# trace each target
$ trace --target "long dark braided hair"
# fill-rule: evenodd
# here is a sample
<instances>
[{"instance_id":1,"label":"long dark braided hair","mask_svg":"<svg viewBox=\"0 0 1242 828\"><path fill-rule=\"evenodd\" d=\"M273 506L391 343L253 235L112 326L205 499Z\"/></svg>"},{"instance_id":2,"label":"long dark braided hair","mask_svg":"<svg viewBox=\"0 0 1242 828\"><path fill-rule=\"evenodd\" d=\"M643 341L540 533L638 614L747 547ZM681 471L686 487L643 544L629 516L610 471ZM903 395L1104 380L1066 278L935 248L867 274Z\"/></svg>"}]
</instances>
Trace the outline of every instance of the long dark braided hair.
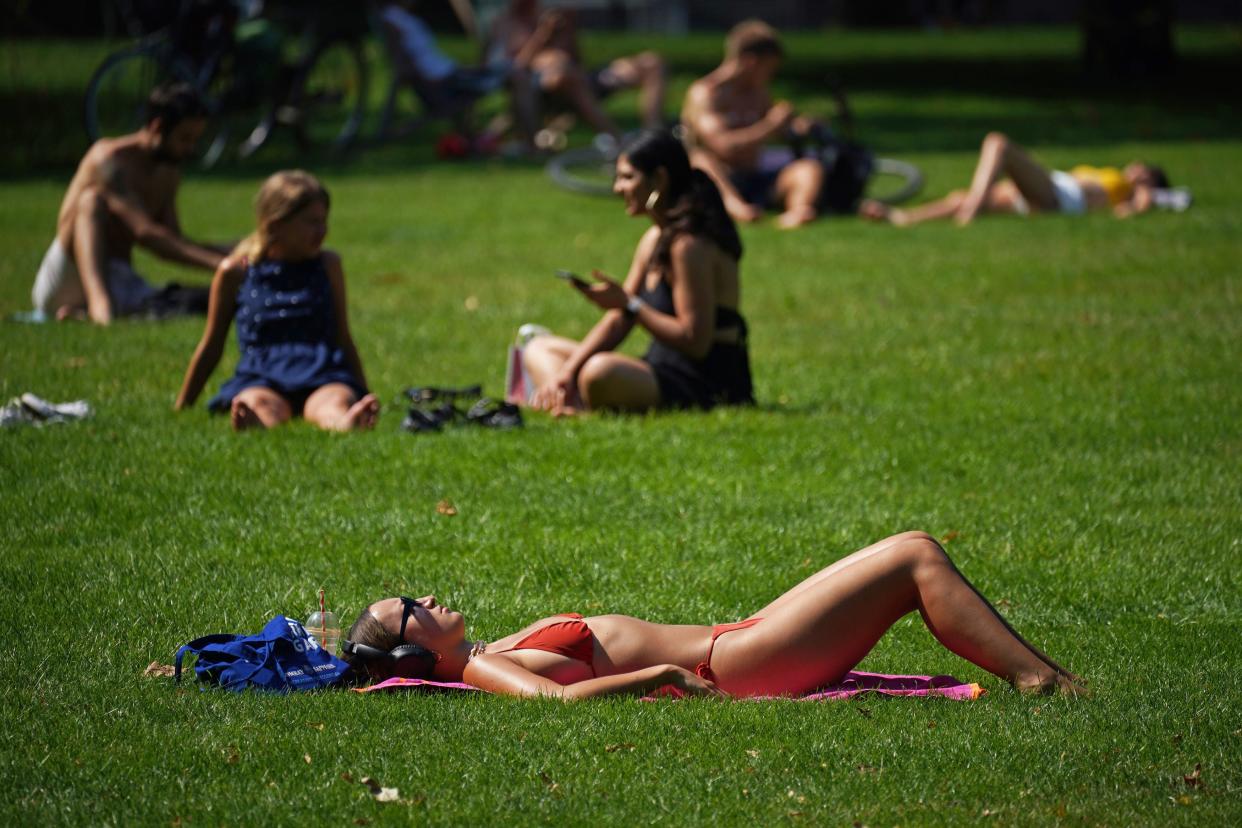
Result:
<instances>
[{"instance_id":1,"label":"long dark braided hair","mask_svg":"<svg viewBox=\"0 0 1242 828\"><path fill-rule=\"evenodd\" d=\"M685 234L707 238L734 259L739 260L744 250L734 222L728 214L717 186L703 170L691 167L687 153L682 143L668 130L651 129L642 131L621 152L633 166L645 175L653 175L661 166L668 172L668 186L660 195L668 206L665 211L670 222L663 228L651 261L661 267L669 266L671 245L678 236Z\"/></svg>"}]
</instances>

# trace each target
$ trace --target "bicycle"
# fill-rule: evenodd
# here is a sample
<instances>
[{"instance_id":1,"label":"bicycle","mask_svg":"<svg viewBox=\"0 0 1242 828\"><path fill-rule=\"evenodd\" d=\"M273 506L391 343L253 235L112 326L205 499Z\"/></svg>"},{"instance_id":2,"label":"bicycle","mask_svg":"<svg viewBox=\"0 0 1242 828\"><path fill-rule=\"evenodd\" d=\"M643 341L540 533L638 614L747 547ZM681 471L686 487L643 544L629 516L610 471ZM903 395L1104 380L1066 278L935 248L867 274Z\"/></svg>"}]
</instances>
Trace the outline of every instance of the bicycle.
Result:
<instances>
[{"instance_id":1,"label":"bicycle","mask_svg":"<svg viewBox=\"0 0 1242 828\"><path fill-rule=\"evenodd\" d=\"M819 142L809 150L805 147L783 150L786 155L803 156L816 152L829 170L837 169L838 161L849 161L849 174L862 180L861 194L890 205L900 204L921 192L924 180L921 170L912 163L896 159L873 156L856 146L833 139ZM604 141L585 147L568 149L552 157L546 164L545 171L554 183L568 191L595 196L611 196L617 149Z\"/></svg>"},{"instance_id":2,"label":"bicycle","mask_svg":"<svg viewBox=\"0 0 1242 828\"><path fill-rule=\"evenodd\" d=\"M224 158L235 136L244 135L236 154L245 159L264 146L277 126L291 128L301 149L343 151L353 145L364 120L369 70L363 47L366 19L356 12L342 11L330 0L320 0L308 14L304 3L269 4L257 14L241 22L233 0L181 0L173 23L106 57L88 82L84 104L85 127L90 140L132 132L143 124L143 109L150 89L162 82L186 81L201 94L209 110L209 124L200 163L208 169Z\"/></svg>"},{"instance_id":3,"label":"bicycle","mask_svg":"<svg viewBox=\"0 0 1242 828\"><path fill-rule=\"evenodd\" d=\"M823 79L823 87L835 104L833 123L840 125L840 134L818 122L805 134L786 134L787 148L772 148L765 152L768 163L781 163L799 157L819 157L827 172L824 199L830 213L850 212L864 196L892 205L907 201L921 191L924 181L921 169L909 162L890 158L876 157L854 140L854 115L844 88L839 79L830 76ZM615 143L598 140L590 146L566 150L552 157L546 164L546 174L559 186L570 191L590 195L611 195L617 150ZM686 126L679 124L673 127L674 134L685 139Z\"/></svg>"}]
</instances>

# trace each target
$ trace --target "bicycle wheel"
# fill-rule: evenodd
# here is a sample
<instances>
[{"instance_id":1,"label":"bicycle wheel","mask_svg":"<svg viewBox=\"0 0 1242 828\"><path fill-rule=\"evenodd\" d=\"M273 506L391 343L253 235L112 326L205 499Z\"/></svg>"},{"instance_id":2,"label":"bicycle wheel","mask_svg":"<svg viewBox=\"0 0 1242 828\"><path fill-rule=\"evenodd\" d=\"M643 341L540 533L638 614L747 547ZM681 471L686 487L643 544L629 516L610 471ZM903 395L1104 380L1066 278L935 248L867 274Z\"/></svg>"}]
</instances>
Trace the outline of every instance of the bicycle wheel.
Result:
<instances>
[{"instance_id":1,"label":"bicycle wheel","mask_svg":"<svg viewBox=\"0 0 1242 828\"><path fill-rule=\"evenodd\" d=\"M875 158L871 179L867 183L866 193L868 197L889 205L895 205L905 202L920 192L924 182L921 170L916 166L908 162L886 158Z\"/></svg>"},{"instance_id":2,"label":"bicycle wheel","mask_svg":"<svg viewBox=\"0 0 1242 828\"><path fill-rule=\"evenodd\" d=\"M163 43L140 44L112 54L103 61L89 80L84 99L84 123L87 134L92 141L133 132L144 124L146 102L151 91L157 84L169 81L189 81L181 73L168 65L163 58L165 48Z\"/></svg>"},{"instance_id":3,"label":"bicycle wheel","mask_svg":"<svg viewBox=\"0 0 1242 828\"><path fill-rule=\"evenodd\" d=\"M345 150L357 137L364 118L368 80L368 67L360 43L353 40L338 39L320 45L313 54L293 85L287 103L277 110L277 122L295 126L299 143L306 149L320 149Z\"/></svg>"},{"instance_id":4,"label":"bicycle wheel","mask_svg":"<svg viewBox=\"0 0 1242 828\"><path fill-rule=\"evenodd\" d=\"M615 174L616 155L612 152L604 152L594 146L588 146L566 150L553 157L547 162L545 170L550 179L559 186L572 192L599 196L612 195L612 187Z\"/></svg>"}]
</instances>

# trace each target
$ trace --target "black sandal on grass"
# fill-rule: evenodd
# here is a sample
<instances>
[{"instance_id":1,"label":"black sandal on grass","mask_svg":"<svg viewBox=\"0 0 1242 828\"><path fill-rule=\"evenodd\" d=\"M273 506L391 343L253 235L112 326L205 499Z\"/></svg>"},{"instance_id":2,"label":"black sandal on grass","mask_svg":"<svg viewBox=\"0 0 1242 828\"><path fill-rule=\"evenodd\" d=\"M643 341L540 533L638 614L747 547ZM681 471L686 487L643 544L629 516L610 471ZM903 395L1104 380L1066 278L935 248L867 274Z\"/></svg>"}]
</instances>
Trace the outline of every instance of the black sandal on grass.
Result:
<instances>
[{"instance_id":1,"label":"black sandal on grass","mask_svg":"<svg viewBox=\"0 0 1242 828\"><path fill-rule=\"evenodd\" d=\"M519 408L514 404L486 397L476 402L466 414L467 421L487 428L504 429L523 427L523 419Z\"/></svg>"}]
</instances>

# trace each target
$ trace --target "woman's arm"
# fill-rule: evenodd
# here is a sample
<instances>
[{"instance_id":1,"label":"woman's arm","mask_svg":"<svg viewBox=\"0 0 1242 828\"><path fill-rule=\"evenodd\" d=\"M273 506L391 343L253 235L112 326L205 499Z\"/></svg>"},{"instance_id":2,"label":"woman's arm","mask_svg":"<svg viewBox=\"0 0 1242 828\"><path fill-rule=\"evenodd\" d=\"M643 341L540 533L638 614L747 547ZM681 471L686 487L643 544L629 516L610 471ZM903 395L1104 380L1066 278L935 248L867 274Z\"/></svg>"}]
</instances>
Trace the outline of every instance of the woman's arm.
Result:
<instances>
[{"instance_id":1,"label":"woman's arm","mask_svg":"<svg viewBox=\"0 0 1242 828\"><path fill-rule=\"evenodd\" d=\"M221 262L211 284L205 330L188 366L174 409L179 411L193 405L210 375L218 363L236 308L236 295L248 263L243 259L228 258Z\"/></svg>"},{"instance_id":2,"label":"woman's arm","mask_svg":"<svg viewBox=\"0 0 1242 828\"><path fill-rule=\"evenodd\" d=\"M625 316L618 308L624 307L624 301L607 311L601 319L581 341L578 347L562 367L562 375L576 377L581 368L592 355L614 349L622 343L633 327L634 320ZM640 292L650 260L660 235L659 227L652 227L644 234L636 248L624 284L625 294L634 295ZM596 303L593 295L594 287L579 288L589 300Z\"/></svg>"},{"instance_id":3,"label":"woman's arm","mask_svg":"<svg viewBox=\"0 0 1242 828\"><path fill-rule=\"evenodd\" d=\"M685 694L727 696L713 683L675 665L658 665L631 672L595 678L568 685L563 685L525 669L502 654L486 655L475 657L467 666L462 678L468 683L494 693L524 697L549 696L567 701L613 695L643 696L670 685Z\"/></svg>"},{"instance_id":4,"label":"woman's arm","mask_svg":"<svg viewBox=\"0 0 1242 828\"><path fill-rule=\"evenodd\" d=\"M715 332L715 305L714 286L711 274L711 253L705 241L683 234L672 242L670 253L671 266L669 276L675 313L670 315L643 304L629 321L641 324L658 340L696 359L704 357L710 350ZM625 289L599 272L594 272L600 283L580 289L596 304L618 314L636 291Z\"/></svg>"},{"instance_id":5,"label":"woman's arm","mask_svg":"<svg viewBox=\"0 0 1242 828\"><path fill-rule=\"evenodd\" d=\"M343 268L339 255L331 251L323 251L325 268L331 288L337 327L337 344L342 350L349 368L363 388L368 387L363 367L350 331Z\"/></svg>"},{"instance_id":6,"label":"woman's arm","mask_svg":"<svg viewBox=\"0 0 1242 828\"><path fill-rule=\"evenodd\" d=\"M1127 218L1134 215L1146 212L1151 209L1154 198L1154 194L1152 188L1142 185L1137 185L1130 199L1116 205L1113 209L1114 216L1118 218Z\"/></svg>"},{"instance_id":7,"label":"woman's arm","mask_svg":"<svg viewBox=\"0 0 1242 828\"><path fill-rule=\"evenodd\" d=\"M711 252L706 241L687 235L682 235L673 241L670 251L671 267L671 284L675 314L668 315L646 305L641 306L634 319L658 340L696 359L701 359L710 351L715 332L715 315L716 297L711 271Z\"/></svg>"}]
</instances>

